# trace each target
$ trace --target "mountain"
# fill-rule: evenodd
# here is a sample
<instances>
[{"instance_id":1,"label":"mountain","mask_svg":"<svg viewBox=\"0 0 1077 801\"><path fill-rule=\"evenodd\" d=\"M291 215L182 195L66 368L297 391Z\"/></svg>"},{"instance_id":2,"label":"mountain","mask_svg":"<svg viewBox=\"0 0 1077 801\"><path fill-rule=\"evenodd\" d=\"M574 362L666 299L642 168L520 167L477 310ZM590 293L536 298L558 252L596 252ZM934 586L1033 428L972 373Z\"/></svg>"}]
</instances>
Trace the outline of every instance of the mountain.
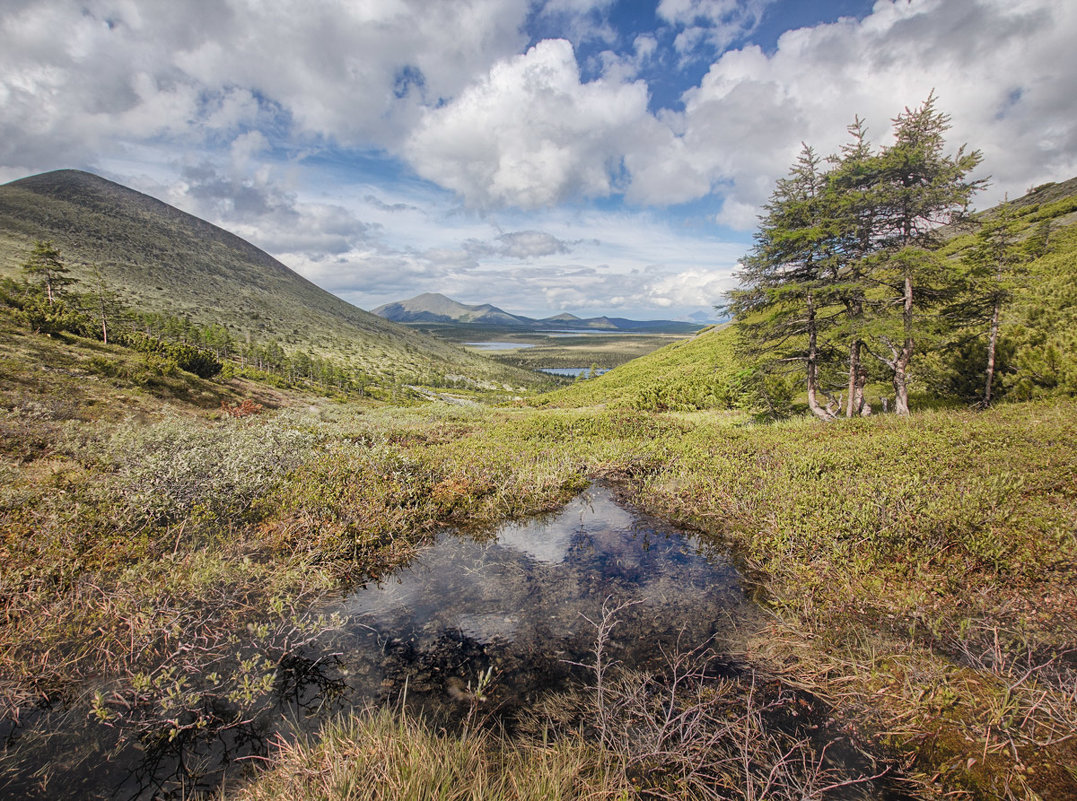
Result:
<instances>
[{"instance_id":1,"label":"mountain","mask_svg":"<svg viewBox=\"0 0 1077 801\"><path fill-rule=\"evenodd\" d=\"M533 374L501 365L361 310L311 283L260 249L229 232L156 199L90 173L63 169L0 185L0 274L16 275L36 240L51 240L59 249L75 277L91 285L93 265L101 269L110 288L118 293L126 307L187 317L196 323L223 323L237 339L278 340L287 352L305 351L357 367L375 378L398 380L435 374L461 376L473 381L528 385L536 382Z\"/></svg>"},{"instance_id":2,"label":"mountain","mask_svg":"<svg viewBox=\"0 0 1077 801\"><path fill-rule=\"evenodd\" d=\"M394 322L412 325L421 324L457 324L494 327L508 327L531 331L590 330L617 332L658 333L691 333L700 329L698 324L665 320L640 321L611 317L581 318L568 312L538 320L520 315L514 315L490 304L472 305L463 304L437 293L425 293L407 300L389 303L373 309L372 313Z\"/></svg>"},{"instance_id":3,"label":"mountain","mask_svg":"<svg viewBox=\"0 0 1077 801\"><path fill-rule=\"evenodd\" d=\"M374 309L372 313L386 319L399 323L463 323L481 325L514 326L527 326L533 321L510 314L490 304L474 305L462 304L438 293L425 293L408 300L385 304Z\"/></svg>"}]
</instances>

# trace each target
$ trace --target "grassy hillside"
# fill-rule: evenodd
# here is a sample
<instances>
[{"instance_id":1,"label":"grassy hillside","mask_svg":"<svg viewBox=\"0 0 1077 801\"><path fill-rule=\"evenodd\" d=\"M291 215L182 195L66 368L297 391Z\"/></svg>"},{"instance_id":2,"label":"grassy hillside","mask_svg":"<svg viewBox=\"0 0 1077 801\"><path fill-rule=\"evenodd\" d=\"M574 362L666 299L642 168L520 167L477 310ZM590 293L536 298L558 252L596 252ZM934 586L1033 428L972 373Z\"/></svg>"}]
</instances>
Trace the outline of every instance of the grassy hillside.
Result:
<instances>
[{"instance_id":1,"label":"grassy hillside","mask_svg":"<svg viewBox=\"0 0 1077 801\"><path fill-rule=\"evenodd\" d=\"M286 351L331 357L373 376L392 379L451 374L463 375L472 381L527 386L541 381L530 373L505 366L386 321L325 292L251 244L230 233L150 197L85 172L64 170L29 177L0 187L0 275L15 275L37 240L50 240L58 247L75 277L89 284L92 264L102 269L109 286L127 307L187 317L200 324L223 323L236 339L278 340Z\"/></svg>"},{"instance_id":2,"label":"grassy hillside","mask_svg":"<svg viewBox=\"0 0 1077 801\"><path fill-rule=\"evenodd\" d=\"M1033 238L1046 239L1045 244L1035 258L1016 265L1006 287L1010 297L1003 310L999 335L999 393L1014 400L1024 400L1052 394L1077 395L1077 222L1077 182L1077 178L1060 183L1047 184L1012 202L1014 238L1018 243L1028 245ZM926 361L925 379L940 386L931 372L942 362L944 367L952 367L969 356L981 362L985 346L986 326L960 328L943 342L950 354L935 354ZM975 231L970 231L950 239L940 252L955 261L964 258L975 242ZM998 208L980 214L981 221L999 215Z\"/></svg>"},{"instance_id":3,"label":"grassy hillside","mask_svg":"<svg viewBox=\"0 0 1077 801\"><path fill-rule=\"evenodd\" d=\"M743 395L743 377L738 367L734 351L735 330L727 326L707 330L689 339L674 343L625 364L597 378L579 382L570 387L546 394L531 401L537 406L570 408L596 406L645 410L674 410L727 409L737 407Z\"/></svg>"}]
</instances>

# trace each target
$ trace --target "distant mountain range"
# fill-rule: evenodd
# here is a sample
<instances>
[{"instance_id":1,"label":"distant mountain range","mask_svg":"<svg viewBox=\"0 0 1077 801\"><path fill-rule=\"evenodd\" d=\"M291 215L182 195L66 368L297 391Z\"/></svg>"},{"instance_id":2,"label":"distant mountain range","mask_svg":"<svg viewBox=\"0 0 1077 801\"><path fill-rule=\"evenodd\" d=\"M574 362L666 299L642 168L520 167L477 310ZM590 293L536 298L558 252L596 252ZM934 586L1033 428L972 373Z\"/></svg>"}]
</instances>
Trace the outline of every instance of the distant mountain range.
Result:
<instances>
[{"instance_id":1,"label":"distant mountain range","mask_svg":"<svg viewBox=\"0 0 1077 801\"><path fill-rule=\"evenodd\" d=\"M277 340L288 353L303 351L357 367L376 379L409 380L418 375L451 374L482 384L525 386L541 381L533 373L503 365L359 309L311 283L263 251L231 233L147 195L83 171L61 170L32 176L0 186L0 274L17 275L36 240L51 240L59 249L72 274L87 286L93 285L95 266L128 308L189 318L195 322L224 324L237 339Z\"/></svg>"},{"instance_id":2,"label":"distant mountain range","mask_svg":"<svg viewBox=\"0 0 1077 801\"><path fill-rule=\"evenodd\" d=\"M535 319L510 313L490 304L472 305L463 304L438 293L425 293L410 299L386 304L371 310L374 314L394 322L412 325L431 324L449 324L521 329L532 331L550 331L573 330L648 333L670 333L685 334L695 332L702 326L698 323L664 320L641 321L607 316L583 318L567 313L540 319Z\"/></svg>"}]
</instances>

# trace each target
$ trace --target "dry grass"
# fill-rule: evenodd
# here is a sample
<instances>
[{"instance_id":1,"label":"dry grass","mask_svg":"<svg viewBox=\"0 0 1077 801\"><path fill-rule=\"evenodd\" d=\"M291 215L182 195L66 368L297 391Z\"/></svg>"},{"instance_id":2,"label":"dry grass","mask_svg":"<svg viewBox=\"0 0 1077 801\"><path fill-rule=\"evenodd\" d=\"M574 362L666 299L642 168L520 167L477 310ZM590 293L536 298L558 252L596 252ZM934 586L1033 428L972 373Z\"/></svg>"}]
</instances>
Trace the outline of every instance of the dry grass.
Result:
<instances>
[{"instance_id":1,"label":"dry grass","mask_svg":"<svg viewBox=\"0 0 1077 801\"><path fill-rule=\"evenodd\" d=\"M328 725L317 742L305 741L281 745L274 769L252 785L226 797L241 801L394 801L406 799L537 801L541 799L585 799L597 801L628 798L630 787L617 767L608 764L599 750L577 739L536 746L522 744L490 731L475 728L452 734L419 717L383 709L363 711Z\"/></svg>"}]
</instances>

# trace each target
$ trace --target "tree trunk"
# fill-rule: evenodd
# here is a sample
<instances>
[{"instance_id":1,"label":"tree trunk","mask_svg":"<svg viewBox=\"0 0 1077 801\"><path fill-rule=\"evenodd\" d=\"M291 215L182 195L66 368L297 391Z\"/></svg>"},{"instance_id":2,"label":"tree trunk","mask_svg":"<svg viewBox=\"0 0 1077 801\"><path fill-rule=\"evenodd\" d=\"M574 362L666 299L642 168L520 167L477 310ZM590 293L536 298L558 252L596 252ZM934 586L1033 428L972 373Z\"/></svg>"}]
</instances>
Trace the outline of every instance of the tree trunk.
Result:
<instances>
[{"instance_id":1,"label":"tree trunk","mask_svg":"<svg viewBox=\"0 0 1077 801\"><path fill-rule=\"evenodd\" d=\"M989 336L987 358L986 381L983 403L984 407L990 406L992 399L993 378L995 373L996 351L1000 316L1001 300L996 299L994 305Z\"/></svg>"},{"instance_id":2,"label":"tree trunk","mask_svg":"<svg viewBox=\"0 0 1077 801\"><path fill-rule=\"evenodd\" d=\"M868 376L866 367L863 358L861 358L857 376L856 391L856 408L860 416L869 416L871 413L871 408L866 399L865 390Z\"/></svg>"},{"instance_id":3,"label":"tree trunk","mask_svg":"<svg viewBox=\"0 0 1077 801\"><path fill-rule=\"evenodd\" d=\"M812 293L808 292L807 301L807 323L809 344L806 371L807 375L807 394L809 407L816 416L825 421L831 421L833 417L829 410L821 407L817 399L818 369L817 362L818 358L817 347L817 333Z\"/></svg>"},{"instance_id":4,"label":"tree trunk","mask_svg":"<svg viewBox=\"0 0 1077 801\"><path fill-rule=\"evenodd\" d=\"M860 350L861 344L859 340L854 340L850 346L849 365L849 374L848 397L846 409L846 417L850 418L858 415L863 402L861 357Z\"/></svg>"},{"instance_id":5,"label":"tree trunk","mask_svg":"<svg viewBox=\"0 0 1077 801\"><path fill-rule=\"evenodd\" d=\"M896 357L893 364L893 383L895 390L895 413L903 415L909 415L907 380L907 369L914 351L913 324L913 287L911 275L906 271L904 283L903 322L905 339L902 347Z\"/></svg>"}]
</instances>

